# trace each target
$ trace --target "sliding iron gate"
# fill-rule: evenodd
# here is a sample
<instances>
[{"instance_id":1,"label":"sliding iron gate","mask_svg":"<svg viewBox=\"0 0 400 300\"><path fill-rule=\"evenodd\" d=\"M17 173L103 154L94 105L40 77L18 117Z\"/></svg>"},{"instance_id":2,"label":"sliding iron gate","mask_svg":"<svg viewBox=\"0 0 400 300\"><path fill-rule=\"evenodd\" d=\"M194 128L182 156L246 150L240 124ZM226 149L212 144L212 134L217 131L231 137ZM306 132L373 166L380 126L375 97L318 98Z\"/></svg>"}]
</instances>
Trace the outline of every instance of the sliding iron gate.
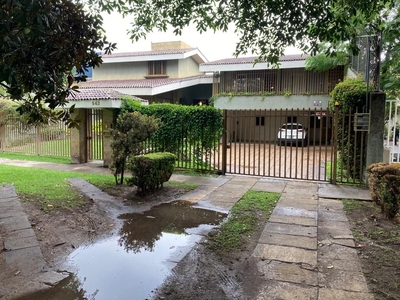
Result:
<instances>
[{"instance_id":1,"label":"sliding iron gate","mask_svg":"<svg viewBox=\"0 0 400 300\"><path fill-rule=\"evenodd\" d=\"M354 132L353 123L354 116L352 112L340 119L342 123L338 125L338 120L334 113L329 113L328 109L324 110L291 110L224 110L224 136L223 134L219 169L224 173L318 181L362 183L363 175L359 170L363 170L364 153L366 133ZM347 138L351 136L356 140L355 145L343 140L335 129L340 127L352 132ZM293 127L302 132L293 136L286 136L283 127ZM347 165L343 165L343 155L355 158L344 160ZM360 146L357 142L361 144L361 152L357 150ZM347 169L355 171L350 174ZM287 142L283 136L292 142Z\"/></svg>"}]
</instances>

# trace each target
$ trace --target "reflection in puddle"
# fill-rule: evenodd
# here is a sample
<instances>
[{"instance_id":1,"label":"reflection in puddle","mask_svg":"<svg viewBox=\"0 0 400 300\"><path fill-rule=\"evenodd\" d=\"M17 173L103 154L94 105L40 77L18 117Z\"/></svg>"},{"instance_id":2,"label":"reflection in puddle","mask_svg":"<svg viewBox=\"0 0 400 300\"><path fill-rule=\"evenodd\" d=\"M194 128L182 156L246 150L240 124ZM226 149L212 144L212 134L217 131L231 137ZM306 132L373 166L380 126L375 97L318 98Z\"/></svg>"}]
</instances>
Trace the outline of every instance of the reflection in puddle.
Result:
<instances>
[{"instance_id":1,"label":"reflection in puddle","mask_svg":"<svg viewBox=\"0 0 400 300\"><path fill-rule=\"evenodd\" d=\"M119 217L124 221L118 236L95 244L86 248L79 248L71 254L70 261L76 268L76 273L69 278L55 287L43 293L32 295L25 299L54 299L58 300L71 299L145 299L151 295L152 290L159 286L170 273L172 268L188 253L195 243L201 240L203 234L219 223L224 216L218 212L194 208L182 201L160 205L143 214L127 214Z\"/></svg>"}]
</instances>

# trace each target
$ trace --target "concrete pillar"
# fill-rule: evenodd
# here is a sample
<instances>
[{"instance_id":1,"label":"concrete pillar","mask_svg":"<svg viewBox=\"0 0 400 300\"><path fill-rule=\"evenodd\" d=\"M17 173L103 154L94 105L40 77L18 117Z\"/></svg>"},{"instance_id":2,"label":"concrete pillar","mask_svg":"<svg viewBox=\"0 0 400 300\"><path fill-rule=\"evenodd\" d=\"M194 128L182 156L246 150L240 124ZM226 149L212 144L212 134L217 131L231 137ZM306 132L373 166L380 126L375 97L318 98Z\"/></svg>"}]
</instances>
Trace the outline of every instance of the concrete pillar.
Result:
<instances>
[{"instance_id":1,"label":"concrete pillar","mask_svg":"<svg viewBox=\"0 0 400 300\"><path fill-rule=\"evenodd\" d=\"M379 162L383 162L384 134L384 128L385 106L386 94L382 92L371 92L370 95L370 126L367 143L367 152L366 163L367 167L371 164Z\"/></svg>"},{"instance_id":2,"label":"concrete pillar","mask_svg":"<svg viewBox=\"0 0 400 300\"><path fill-rule=\"evenodd\" d=\"M113 112L110 110L104 109L103 112L102 130L103 134L103 165L104 167L108 167L110 165L112 157L112 150L111 148L112 136L110 131L112 127L113 123Z\"/></svg>"},{"instance_id":3,"label":"concrete pillar","mask_svg":"<svg viewBox=\"0 0 400 300\"><path fill-rule=\"evenodd\" d=\"M78 118L79 122L79 128L72 128L71 131L71 162L73 164L87 163L88 161L87 133L87 117L86 110L82 108L76 109L72 116L74 118Z\"/></svg>"}]
</instances>

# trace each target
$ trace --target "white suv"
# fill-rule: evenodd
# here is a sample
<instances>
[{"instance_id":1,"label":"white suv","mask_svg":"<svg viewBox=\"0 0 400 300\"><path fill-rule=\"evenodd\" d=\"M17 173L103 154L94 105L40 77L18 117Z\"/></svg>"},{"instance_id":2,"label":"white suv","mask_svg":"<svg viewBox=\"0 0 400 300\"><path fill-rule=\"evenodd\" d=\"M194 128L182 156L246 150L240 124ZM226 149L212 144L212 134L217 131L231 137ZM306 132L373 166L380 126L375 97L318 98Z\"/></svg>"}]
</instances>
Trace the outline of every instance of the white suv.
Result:
<instances>
[{"instance_id":1,"label":"white suv","mask_svg":"<svg viewBox=\"0 0 400 300\"><path fill-rule=\"evenodd\" d=\"M299 123L287 123L282 125L278 133L277 145L282 145L291 144L295 143L297 145L307 146L307 132L305 128Z\"/></svg>"}]
</instances>

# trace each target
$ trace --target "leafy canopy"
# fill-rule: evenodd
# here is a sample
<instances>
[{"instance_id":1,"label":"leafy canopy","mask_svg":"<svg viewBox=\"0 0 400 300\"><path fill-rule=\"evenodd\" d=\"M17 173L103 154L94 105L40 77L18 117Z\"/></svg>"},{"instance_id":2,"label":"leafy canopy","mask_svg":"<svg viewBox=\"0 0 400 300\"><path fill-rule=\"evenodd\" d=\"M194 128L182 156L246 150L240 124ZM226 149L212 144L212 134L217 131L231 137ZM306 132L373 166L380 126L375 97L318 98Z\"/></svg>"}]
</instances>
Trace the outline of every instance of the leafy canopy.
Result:
<instances>
[{"instance_id":1,"label":"leafy canopy","mask_svg":"<svg viewBox=\"0 0 400 300\"><path fill-rule=\"evenodd\" d=\"M235 51L236 55L251 52L272 63L278 62L278 58L288 46L297 46L308 54L318 49L319 44L325 41L333 43L339 41L352 40L358 33L352 29L359 26L363 26L376 19L380 11L392 5L395 0L323 0L301 1L273 0L231 0L199 0L193 1L179 0L175 1L165 0L116 0L112 1L104 0L87 0L93 9L111 12L118 11L133 21L130 35L133 40L138 40L154 30L166 31L169 24L173 27L176 34L181 34L182 29L190 24L194 24L200 33L209 30L227 31L229 24L234 24L236 31L240 38ZM356 50L357 46L353 43L352 48Z\"/></svg>"},{"instance_id":2,"label":"leafy canopy","mask_svg":"<svg viewBox=\"0 0 400 300\"><path fill-rule=\"evenodd\" d=\"M95 52L103 49L108 53L116 46L107 42L101 29L103 19L98 15L93 15L85 12L83 5L70 0L0 0L0 86L9 94L10 98L21 104L20 112L27 114L30 122L47 121L53 118L68 120L70 125L74 123L69 118L70 111L55 112L46 108L53 109L67 104L66 98L69 93L74 80L84 80L83 72L89 67L99 66L102 61L100 56ZM80 74L74 77L73 68Z\"/></svg>"}]
</instances>

